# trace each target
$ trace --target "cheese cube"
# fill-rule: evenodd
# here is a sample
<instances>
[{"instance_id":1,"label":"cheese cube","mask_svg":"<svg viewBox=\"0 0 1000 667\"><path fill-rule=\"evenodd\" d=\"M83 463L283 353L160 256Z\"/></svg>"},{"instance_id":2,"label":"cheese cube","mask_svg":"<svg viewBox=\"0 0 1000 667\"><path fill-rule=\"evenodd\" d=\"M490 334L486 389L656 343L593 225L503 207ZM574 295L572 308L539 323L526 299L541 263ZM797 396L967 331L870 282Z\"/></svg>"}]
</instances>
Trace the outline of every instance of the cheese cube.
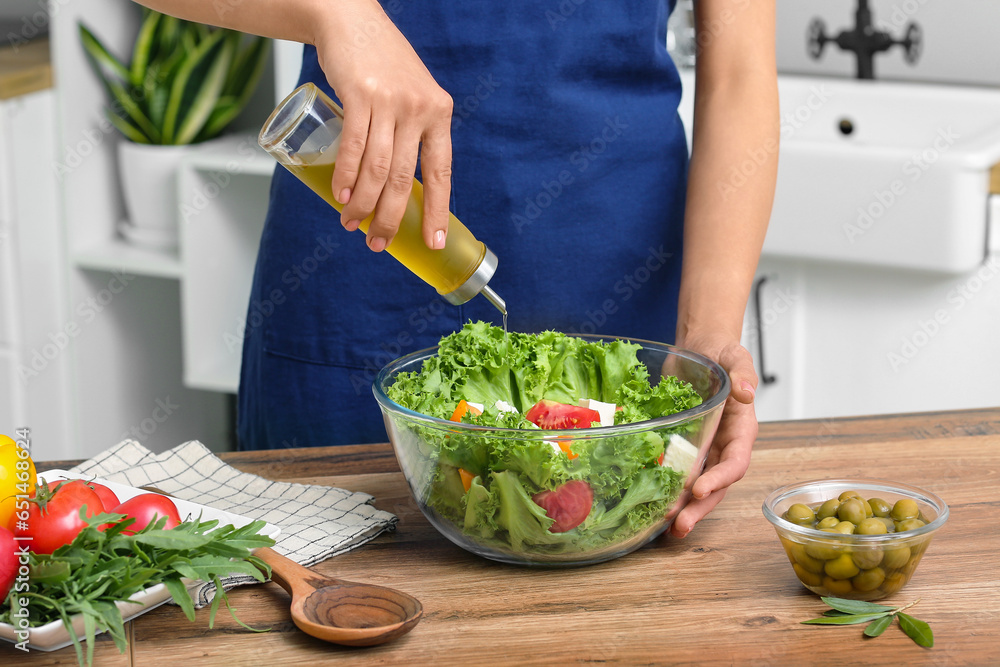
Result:
<instances>
[{"instance_id":1,"label":"cheese cube","mask_svg":"<svg viewBox=\"0 0 1000 667\"><path fill-rule=\"evenodd\" d=\"M502 400L497 400L495 404L495 408L500 412L511 412L516 413L519 411L508 403Z\"/></svg>"},{"instance_id":2,"label":"cheese cube","mask_svg":"<svg viewBox=\"0 0 1000 667\"><path fill-rule=\"evenodd\" d=\"M678 434L671 434L669 438L662 465L670 468L678 472L686 475L690 473L698 456L698 450L694 445Z\"/></svg>"},{"instance_id":3,"label":"cheese cube","mask_svg":"<svg viewBox=\"0 0 1000 667\"><path fill-rule=\"evenodd\" d=\"M607 403L591 399L580 399L577 406L588 408L594 410L600 415L600 426L610 426L615 424L615 417L616 405L611 403Z\"/></svg>"}]
</instances>

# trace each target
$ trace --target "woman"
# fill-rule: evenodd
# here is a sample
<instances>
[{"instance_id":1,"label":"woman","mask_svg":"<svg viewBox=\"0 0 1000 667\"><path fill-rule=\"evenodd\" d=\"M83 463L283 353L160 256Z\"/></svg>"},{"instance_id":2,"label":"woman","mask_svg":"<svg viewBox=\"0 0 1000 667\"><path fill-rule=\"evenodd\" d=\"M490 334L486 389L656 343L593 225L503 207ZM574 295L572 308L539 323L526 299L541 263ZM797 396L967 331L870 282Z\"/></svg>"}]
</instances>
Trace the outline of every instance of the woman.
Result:
<instances>
[{"instance_id":1,"label":"woman","mask_svg":"<svg viewBox=\"0 0 1000 667\"><path fill-rule=\"evenodd\" d=\"M369 390L375 372L391 358L432 344L470 319L496 320L496 311L482 298L451 307L399 264L378 254L394 238L415 172L425 186L424 238L429 248L444 246L449 208L500 258L491 286L508 302L512 330L587 332L669 341L716 359L729 373L734 384L705 472L693 487L694 498L673 523L673 535L684 537L746 471L757 427L752 404L757 380L750 354L739 345L743 314L770 212L776 172L778 125L773 1L700 0L694 4L699 47L691 164L677 110L681 83L665 49L665 28L673 0L610 3L579 0L444 1L298 0L276 3L265 0L142 0L151 8L192 20L305 43L302 80L315 82L342 103L346 121L332 187L344 207L339 221L349 231L374 212L365 242L331 227L336 213L283 169L276 170L253 286L251 312L273 295L271 312L246 332L239 404L239 435L242 448L319 445L384 440L384 428Z\"/></svg>"}]
</instances>

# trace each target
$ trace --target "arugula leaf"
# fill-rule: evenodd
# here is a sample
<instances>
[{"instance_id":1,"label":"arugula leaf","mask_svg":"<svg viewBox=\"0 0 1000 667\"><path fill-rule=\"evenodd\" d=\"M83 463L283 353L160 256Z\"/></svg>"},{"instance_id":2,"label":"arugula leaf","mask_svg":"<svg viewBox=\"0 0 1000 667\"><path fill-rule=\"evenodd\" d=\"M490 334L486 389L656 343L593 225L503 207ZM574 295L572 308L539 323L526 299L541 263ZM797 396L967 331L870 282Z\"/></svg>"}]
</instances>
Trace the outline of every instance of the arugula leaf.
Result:
<instances>
[{"instance_id":1,"label":"arugula leaf","mask_svg":"<svg viewBox=\"0 0 1000 667\"><path fill-rule=\"evenodd\" d=\"M231 525L218 527L218 520L185 522L170 530L164 530L165 517L131 536L121 533L133 520L123 520L123 515L104 514L84 519L88 524L71 543L60 547L52 554L28 554L32 585L31 590L9 595L0 607L0 621L11 622L25 615L34 627L59 619L68 628L79 664L92 665L94 639L98 631L107 630L122 653L127 647L127 638L118 602L133 602L132 597L150 587L162 583L190 621L195 619L194 606L184 582L184 578L214 582L218 588L210 617L210 627L222 602L241 626L228 600L220 578L233 574L244 574L263 582L270 574L270 566L251 554L254 548L274 545L274 540L259 533L266 523L258 520L237 529ZM83 615L84 637L78 637L72 629L72 616ZM81 639L87 640L87 647L82 646Z\"/></svg>"}]
</instances>

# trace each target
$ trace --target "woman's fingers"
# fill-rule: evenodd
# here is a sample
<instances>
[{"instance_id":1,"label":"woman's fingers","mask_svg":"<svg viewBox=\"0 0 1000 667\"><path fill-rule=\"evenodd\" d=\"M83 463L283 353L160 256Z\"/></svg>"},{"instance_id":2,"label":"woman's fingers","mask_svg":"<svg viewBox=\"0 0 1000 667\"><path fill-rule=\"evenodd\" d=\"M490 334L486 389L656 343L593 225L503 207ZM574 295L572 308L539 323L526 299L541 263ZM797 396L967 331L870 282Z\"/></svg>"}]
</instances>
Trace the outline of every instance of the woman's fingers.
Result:
<instances>
[{"instance_id":1,"label":"woman's fingers","mask_svg":"<svg viewBox=\"0 0 1000 667\"><path fill-rule=\"evenodd\" d=\"M398 128L394 141L395 149L393 153L389 173L374 210L374 217L368 229L368 245L374 251L380 251L394 238L401 220L406 210L412 187L417 160L419 141L419 134L412 127L406 128Z\"/></svg>"},{"instance_id":2,"label":"woman's fingers","mask_svg":"<svg viewBox=\"0 0 1000 667\"><path fill-rule=\"evenodd\" d=\"M353 228L356 222L360 222L372 214L380 197L389 175L393 159L395 126L395 119L393 114L373 108L369 131L363 156L360 163L356 184L352 190L349 202L343 207L342 218L348 228ZM375 236L369 231L367 243L372 249L378 251L383 249L390 239L380 236Z\"/></svg>"},{"instance_id":3,"label":"woman's fingers","mask_svg":"<svg viewBox=\"0 0 1000 667\"><path fill-rule=\"evenodd\" d=\"M357 182L362 158L367 144L371 118L371 107L367 102L356 105L344 102L345 114L343 121L343 128L337 153L332 182L333 197L342 204L348 204ZM348 220L342 216L341 222L346 225Z\"/></svg>"},{"instance_id":4,"label":"woman's fingers","mask_svg":"<svg viewBox=\"0 0 1000 667\"><path fill-rule=\"evenodd\" d=\"M452 99L445 93L437 102L438 107L434 112L437 122L424 134L421 149L421 168L424 191L423 214L423 236L427 246L436 249L444 248L448 228L452 165L451 125Z\"/></svg>"},{"instance_id":5,"label":"woman's fingers","mask_svg":"<svg viewBox=\"0 0 1000 667\"><path fill-rule=\"evenodd\" d=\"M702 499L692 498L676 518L671 527L671 533L674 537L683 538L692 530L695 524L711 512L725 496L727 489L723 488Z\"/></svg>"}]
</instances>

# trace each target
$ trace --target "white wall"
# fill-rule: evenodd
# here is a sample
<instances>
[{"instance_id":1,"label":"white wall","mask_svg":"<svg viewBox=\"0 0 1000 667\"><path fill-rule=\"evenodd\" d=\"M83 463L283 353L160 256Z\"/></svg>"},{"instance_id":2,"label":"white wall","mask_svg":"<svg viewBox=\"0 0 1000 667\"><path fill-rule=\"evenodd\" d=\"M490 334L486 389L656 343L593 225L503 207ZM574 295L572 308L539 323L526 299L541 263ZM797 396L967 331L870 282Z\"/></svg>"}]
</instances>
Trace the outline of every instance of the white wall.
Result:
<instances>
[{"instance_id":1,"label":"white wall","mask_svg":"<svg viewBox=\"0 0 1000 667\"><path fill-rule=\"evenodd\" d=\"M907 22L916 22L923 30L924 43L921 57L913 67L905 63L901 46L875 56L875 78L958 83L981 85L1000 85L1000 3L995 0L871 0L870 5L876 25L902 39ZM855 61L853 54L840 51L836 45L828 43L820 61L811 60L806 49L807 28L814 17L822 18L829 33L835 34L853 26L856 0L778 0L777 56L779 72L855 76Z\"/></svg>"}]
</instances>

